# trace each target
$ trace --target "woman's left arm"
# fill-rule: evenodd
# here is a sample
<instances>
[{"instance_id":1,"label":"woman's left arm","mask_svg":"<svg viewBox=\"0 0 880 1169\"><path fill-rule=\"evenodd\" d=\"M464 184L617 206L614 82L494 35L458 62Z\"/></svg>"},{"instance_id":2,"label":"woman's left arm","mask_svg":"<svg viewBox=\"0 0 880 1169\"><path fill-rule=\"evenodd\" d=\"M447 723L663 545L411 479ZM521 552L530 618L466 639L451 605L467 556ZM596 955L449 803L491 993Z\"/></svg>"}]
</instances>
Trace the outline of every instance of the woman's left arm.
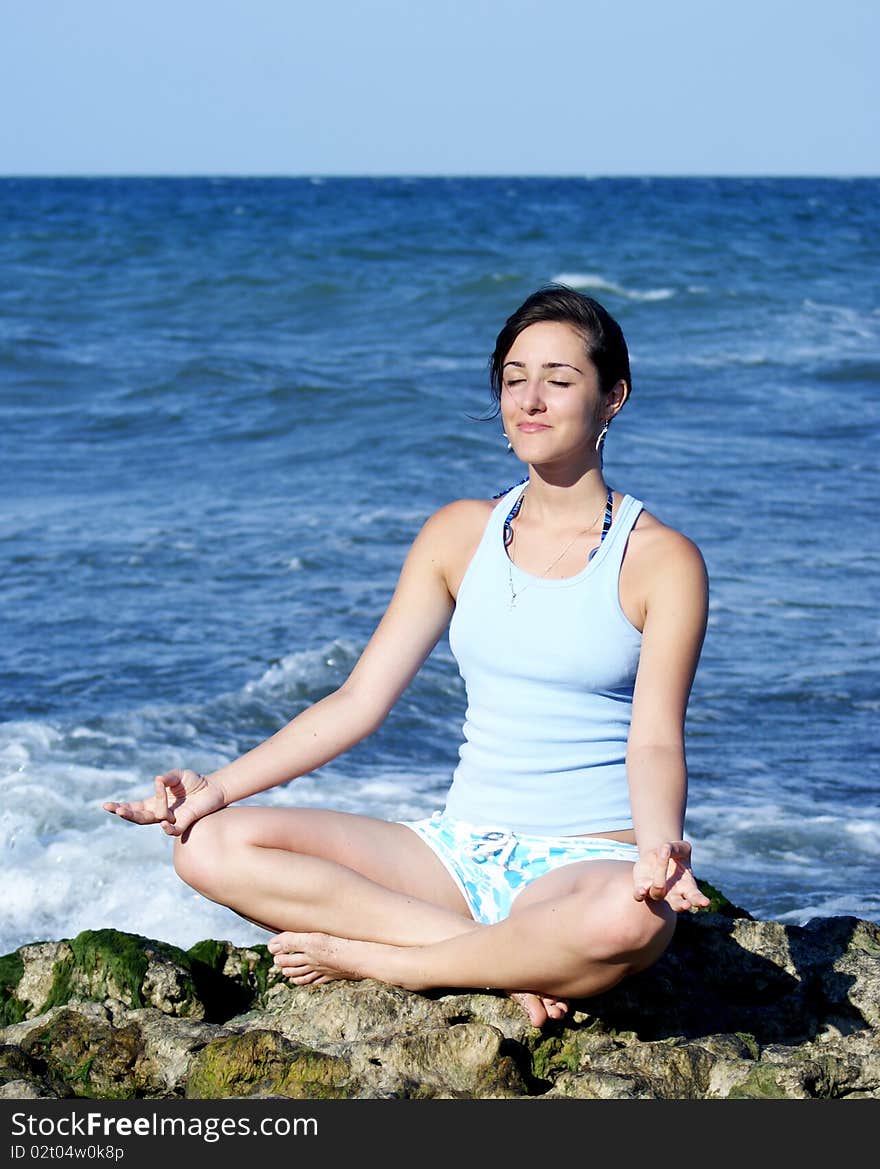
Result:
<instances>
[{"instance_id":1,"label":"woman's left arm","mask_svg":"<svg viewBox=\"0 0 880 1169\"><path fill-rule=\"evenodd\" d=\"M634 828L641 859L634 865L634 895L637 900L666 900L677 912L710 904L690 872L691 845L683 839L687 789L687 770L685 748L685 714L706 630L708 606L708 580L703 558L695 544L673 529L661 527L651 534L639 569L643 575L645 615L626 761Z\"/></svg>"}]
</instances>

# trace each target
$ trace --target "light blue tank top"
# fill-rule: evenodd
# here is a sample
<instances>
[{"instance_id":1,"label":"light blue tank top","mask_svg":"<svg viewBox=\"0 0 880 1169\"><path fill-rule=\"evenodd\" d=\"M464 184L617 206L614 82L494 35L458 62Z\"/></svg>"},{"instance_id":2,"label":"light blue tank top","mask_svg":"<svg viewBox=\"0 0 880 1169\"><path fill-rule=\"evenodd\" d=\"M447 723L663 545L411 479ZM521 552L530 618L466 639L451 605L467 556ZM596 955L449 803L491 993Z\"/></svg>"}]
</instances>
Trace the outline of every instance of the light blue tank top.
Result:
<instances>
[{"instance_id":1,"label":"light blue tank top","mask_svg":"<svg viewBox=\"0 0 880 1169\"><path fill-rule=\"evenodd\" d=\"M561 835L614 831L633 827L624 759L642 636L622 612L619 597L619 575L628 537L644 504L625 495L605 540L579 574L559 581L530 575L510 562L503 541L503 523L523 485L517 485L500 498L462 581L449 630L450 645L466 687L467 706L458 763L445 803L448 815L476 824L502 826L518 832ZM511 606L509 572L517 599Z\"/></svg>"}]
</instances>

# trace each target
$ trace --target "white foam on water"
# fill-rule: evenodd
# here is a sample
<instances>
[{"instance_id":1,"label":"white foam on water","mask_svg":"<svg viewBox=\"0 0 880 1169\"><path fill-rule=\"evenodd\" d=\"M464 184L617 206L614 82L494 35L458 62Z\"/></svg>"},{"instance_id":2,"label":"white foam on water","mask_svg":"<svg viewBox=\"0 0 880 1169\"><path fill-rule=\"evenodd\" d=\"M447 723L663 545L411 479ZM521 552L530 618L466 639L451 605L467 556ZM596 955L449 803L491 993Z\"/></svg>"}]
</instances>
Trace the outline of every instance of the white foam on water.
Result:
<instances>
[{"instance_id":1,"label":"white foam on water","mask_svg":"<svg viewBox=\"0 0 880 1169\"><path fill-rule=\"evenodd\" d=\"M861 917L869 921L877 921L880 916L880 897L866 897L854 906L850 896L833 895L825 897L819 897L799 905L797 909L775 914L773 920L792 925L805 925L813 919L841 916L852 916Z\"/></svg>"},{"instance_id":2,"label":"white foam on water","mask_svg":"<svg viewBox=\"0 0 880 1169\"><path fill-rule=\"evenodd\" d=\"M0 904L0 953L8 953L29 941L67 939L86 929L112 928L170 942L185 948L209 936L243 945L266 940L267 934L226 909L209 902L184 885L176 875L171 862L172 841L159 830L127 824L95 810L95 819L103 815L108 823L100 829L68 830L48 844L16 838L11 849L4 848L0 871L5 890L15 892ZM6 824L1 825L0 834L7 839Z\"/></svg>"},{"instance_id":3,"label":"white foam on water","mask_svg":"<svg viewBox=\"0 0 880 1169\"><path fill-rule=\"evenodd\" d=\"M246 683L243 689L245 694L249 695L299 684L314 688L340 684L356 662L359 650L353 642L340 640L316 650L300 651L287 655L266 669L259 679Z\"/></svg>"},{"instance_id":4,"label":"white foam on water","mask_svg":"<svg viewBox=\"0 0 880 1169\"><path fill-rule=\"evenodd\" d=\"M643 290L626 288L595 273L562 272L552 278L553 282L564 284L577 289L589 289L613 294L630 300L650 302L666 300L675 296L675 289L665 288Z\"/></svg>"},{"instance_id":5,"label":"white foam on water","mask_svg":"<svg viewBox=\"0 0 880 1169\"><path fill-rule=\"evenodd\" d=\"M67 729L34 720L0 724L0 875L5 893L0 906L0 955L31 941L67 939L86 929L114 928L188 947L208 936L242 945L266 941L269 934L192 891L174 873L171 840L157 827L128 824L102 810L104 799L140 799L151 794L156 757L178 765L189 752L189 764L207 770L230 757L228 713L252 705L253 695L271 696L299 685L312 689L339 684L356 658L356 645L337 641L318 650L291 654L235 693L220 697L221 716L194 706L187 709L149 705L101 719L101 726L80 722ZM435 809L447 775L371 770L367 776L353 775L345 759L283 786L258 794L249 802L279 807L324 807L397 819L418 818Z\"/></svg>"},{"instance_id":6,"label":"white foam on water","mask_svg":"<svg viewBox=\"0 0 880 1169\"><path fill-rule=\"evenodd\" d=\"M877 329L871 319L877 311L866 313L848 305L839 305L820 302L807 298L801 303L806 316L819 320L823 326L828 325L838 333L847 334L855 338L877 342Z\"/></svg>"}]
</instances>

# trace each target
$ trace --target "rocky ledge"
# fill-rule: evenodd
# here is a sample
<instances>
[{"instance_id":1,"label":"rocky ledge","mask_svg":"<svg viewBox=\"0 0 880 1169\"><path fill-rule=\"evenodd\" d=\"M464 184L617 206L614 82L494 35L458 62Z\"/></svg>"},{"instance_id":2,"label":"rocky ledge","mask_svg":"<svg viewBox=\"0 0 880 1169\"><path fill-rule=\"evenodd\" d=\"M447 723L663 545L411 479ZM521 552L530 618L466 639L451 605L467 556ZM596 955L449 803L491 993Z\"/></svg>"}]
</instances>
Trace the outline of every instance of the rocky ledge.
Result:
<instances>
[{"instance_id":1,"label":"rocky ledge","mask_svg":"<svg viewBox=\"0 0 880 1169\"><path fill-rule=\"evenodd\" d=\"M603 995L573 1004L567 1019L539 1030L531 1026L519 1007L503 994L447 992L413 993L370 980L297 988L280 980L265 947L242 948L207 940L185 951L165 943L111 930L88 931L66 940L28 944L0 960L0 1099L461 1098L587 1099L880 1098L880 925L852 917L818 918L801 927L754 919L713 891L712 908L680 917L674 941L657 965Z\"/></svg>"}]
</instances>

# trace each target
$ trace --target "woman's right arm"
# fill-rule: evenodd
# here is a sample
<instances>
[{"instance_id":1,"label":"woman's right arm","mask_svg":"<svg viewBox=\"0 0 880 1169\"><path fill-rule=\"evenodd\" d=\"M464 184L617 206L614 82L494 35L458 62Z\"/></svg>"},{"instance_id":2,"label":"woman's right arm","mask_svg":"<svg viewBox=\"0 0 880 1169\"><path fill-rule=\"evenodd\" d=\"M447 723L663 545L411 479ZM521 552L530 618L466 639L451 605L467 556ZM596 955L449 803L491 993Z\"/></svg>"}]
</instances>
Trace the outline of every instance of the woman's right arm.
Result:
<instances>
[{"instance_id":1,"label":"woman's right arm","mask_svg":"<svg viewBox=\"0 0 880 1169\"><path fill-rule=\"evenodd\" d=\"M157 778L155 795L146 800L129 803L105 803L105 810L138 823L162 823L167 833L179 836L193 821L215 810L308 773L331 761L378 728L434 647L448 624L455 603L449 587L450 572L461 552L463 523L471 517L459 502L440 509L425 524L408 552L389 606L347 680L337 690L304 710L270 738L205 778L192 771L175 770Z\"/></svg>"}]
</instances>

